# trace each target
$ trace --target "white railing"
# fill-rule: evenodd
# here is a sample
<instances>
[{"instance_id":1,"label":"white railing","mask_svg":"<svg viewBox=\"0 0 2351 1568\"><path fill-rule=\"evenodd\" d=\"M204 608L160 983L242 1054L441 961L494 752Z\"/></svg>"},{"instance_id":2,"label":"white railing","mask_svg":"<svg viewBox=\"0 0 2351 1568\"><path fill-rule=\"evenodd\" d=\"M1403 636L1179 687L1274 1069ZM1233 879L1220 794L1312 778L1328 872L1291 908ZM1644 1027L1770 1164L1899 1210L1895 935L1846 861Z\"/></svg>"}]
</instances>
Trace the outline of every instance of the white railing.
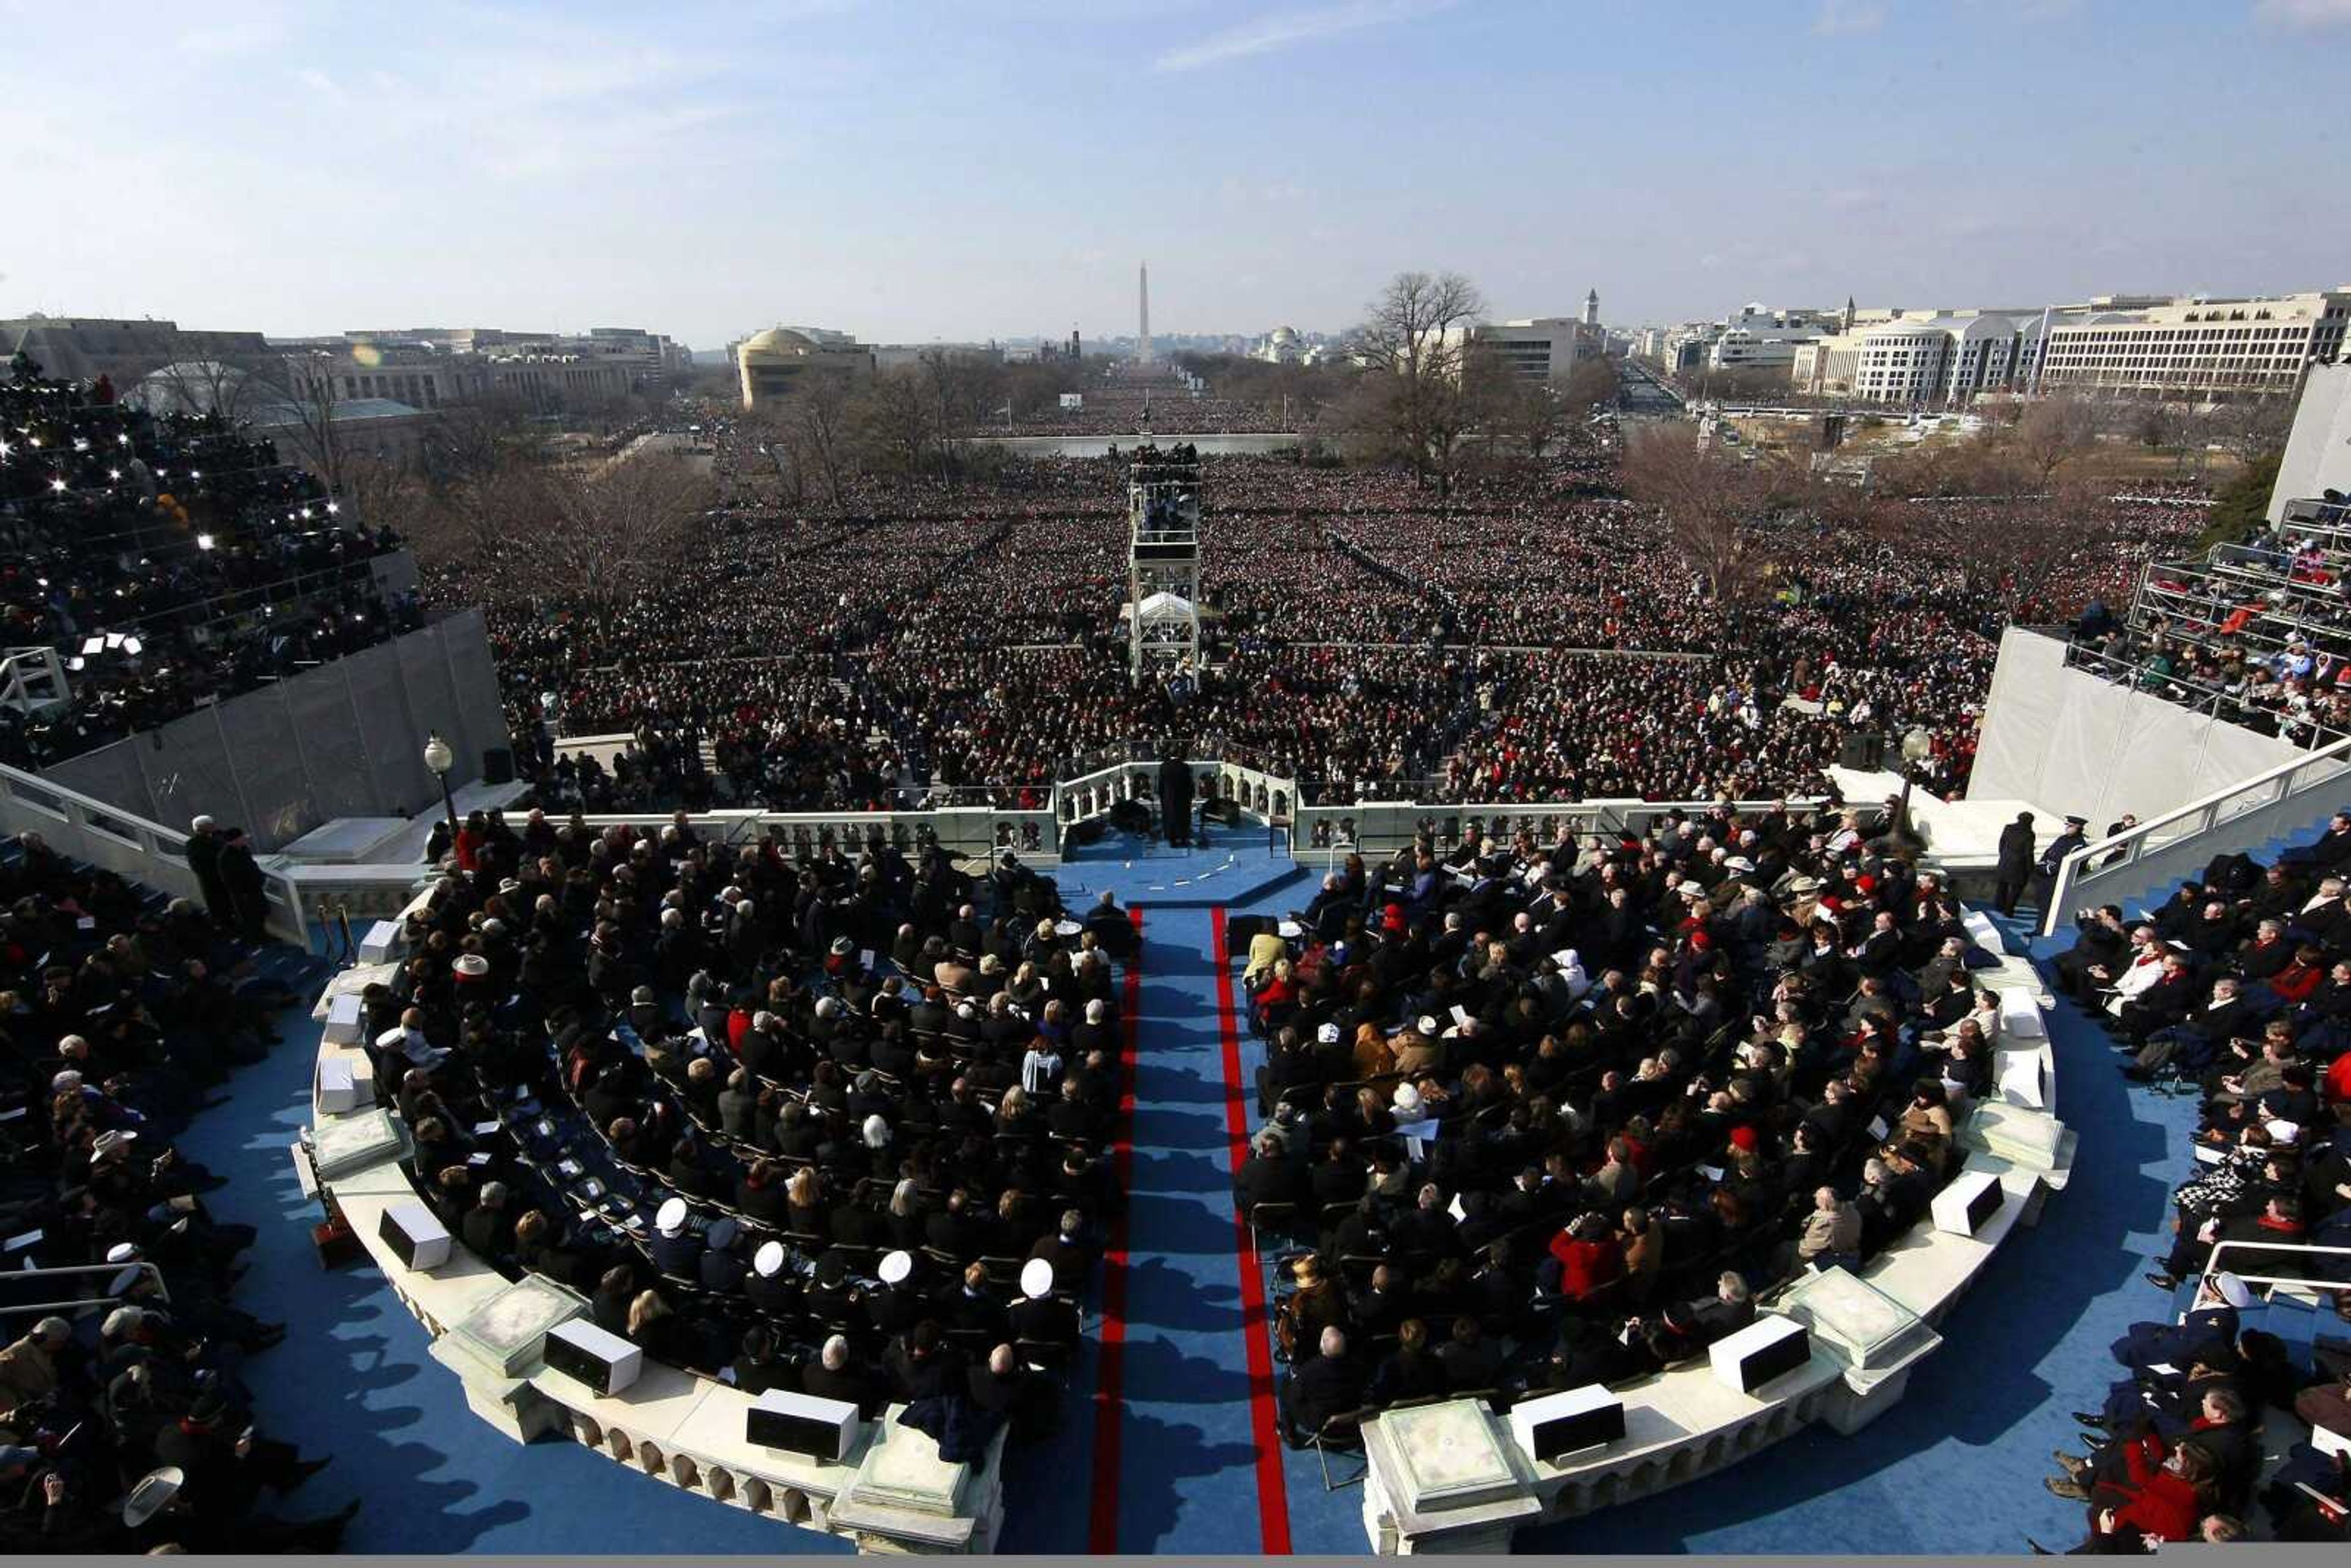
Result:
<instances>
[{"instance_id":1,"label":"white railing","mask_svg":"<svg viewBox=\"0 0 2351 1568\"><path fill-rule=\"evenodd\" d=\"M57 1279L63 1289L65 1280L98 1276L110 1282L127 1270L152 1284L155 1299L168 1306L170 1298L162 1275L154 1262L141 1260L129 1265L109 1263L35 1268L11 1271L5 1277L13 1281ZM38 1318L44 1316L78 1317L98 1308L110 1308L122 1302L123 1294L109 1289L98 1294L37 1301L0 1303L0 1319L25 1316Z\"/></svg>"},{"instance_id":2,"label":"white railing","mask_svg":"<svg viewBox=\"0 0 2351 1568\"><path fill-rule=\"evenodd\" d=\"M2053 935L2097 897L2100 883L2137 868L2135 884L2142 889L2199 870L2216 853L2241 850L2262 842L2283 829L2303 825L2296 801L2322 788L2338 784L2351 763L2351 737L2303 757L2295 758L2110 837L2093 841L2069 854L2057 869L2042 918L2042 935Z\"/></svg>"},{"instance_id":3,"label":"white railing","mask_svg":"<svg viewBox=\"0 0 2351 1568\"><path fill-rule=\"evenodd\" d=\"M7 648L0 657L0 706L27 713L70 701L70 688L67 679L65 665L53 646Z\"/></svg>"},{"instance_id":4,"label":"white railing","mask_svg":"<svg viewBox=\"0 0 2351 1568\"><path fill-rule=\"evenodd\" d=\"M175 896L203 902L202 889L185 857L187 834L127 812L15 768L0 764L0 834L35 833L54 851ZM262 857L269 931L301 946L308 944L308 925L298 892L281 856Z\"/></svg>"},{"instance_id":5,"label":"white railing","mask_svg":"<svg viewBox=\"0 0 2351 1568\"><path fill-rule=\"evenodd\" d=\"M2199 1300L2218 1298L2219 1291L2211 1286L2212 1278L2224 1271L2231 1272L2247 1286L2263 1285L2303 1291L2351 1291L2351 1247L2250 1240L2223 1240L2214 1244L2199 1282ZM2323 1279L2313 1276L2257 1274L2229 1269L2224 1255L2232 1249L2264 1256L2291 1253L2330 1260L2329 1270L2337 1278Z\"/></svg>"}]
</instances>

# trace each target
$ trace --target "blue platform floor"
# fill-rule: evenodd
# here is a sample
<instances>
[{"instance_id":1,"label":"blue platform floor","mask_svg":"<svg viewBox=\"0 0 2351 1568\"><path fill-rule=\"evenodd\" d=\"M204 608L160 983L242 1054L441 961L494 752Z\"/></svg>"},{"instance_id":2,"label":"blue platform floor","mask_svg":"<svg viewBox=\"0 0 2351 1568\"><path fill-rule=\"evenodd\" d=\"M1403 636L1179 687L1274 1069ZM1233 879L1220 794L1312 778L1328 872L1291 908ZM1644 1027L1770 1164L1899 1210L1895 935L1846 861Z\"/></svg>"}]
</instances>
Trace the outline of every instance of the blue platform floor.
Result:
<instances>
[{"instance_id":1,"label":"blue platform floor","mask_svg":"<svg viewBox=\"0 0 2351 1568\"><path fill-rule=\"evenodd\" d=\"M1917 1369L1903 1404L1856 1437L1809 1431L1716 1476L1655 1499L1520 1536L1522 1552L2019 1552L2028 1532L2054 1546L2080 1538L2080 1510L2043 1491L2051 1448L2074 1443L2071 1410L2096 1406L2112 1374L2106 1347L2134 1322L2168 1314L2171 1302L2142 1281L2180 1170L2193 1102L2158 1099L2121 1081L2104 1033L2064 1002L2052 1014L2060 1114L2082 1134L2076 1174L2036 1229L2017 1232L1944 1329L1946 1344ZM1112 1485L1118 1551L1257 1553L1266 1547L1229 1181L1227 1107L1252 1079L1260 1053L1244 1029L1236 1084L1223 1069L1212 946L1213 910L1276 914L1305 904L1320 871L1267 849L1262 835L1238 831L1188 854L1113 838L1071 859L1059 874L1073 905L1108 891L1145 913L1122 1388L1114 1408L1092 1405L1102 1336L1092 1333L1062 1430L1008 1459L1006 1551L1081 1552L1089 1547L1088 1500ZM787 1552L840 1550L845 1543L750 1516L634 1475L568 1442L515 1447L469 1415L455 1379L425 1355L426 1335L371 1271L321 1272L307 1236L317 1208L300 1198L286 1153L307 1107L312 1026L297 1014L287 1044L188 1135L190 1153L236 1178L211 1200L224 1216L261 1228L245 1291L266 1315L287 1318L296 1332L247 1370L267 1428L339 1460L300 1494L308 1508L368 1499L347 1542L356 1552ZM1294 1552L1364 1552L1360 1490L1325 1491L1313 1455L1283 1455L1275 1512ZM1098 1417L1118 1421L1116 1476L1094 1474Z\"/></svg>"}]
</instances>

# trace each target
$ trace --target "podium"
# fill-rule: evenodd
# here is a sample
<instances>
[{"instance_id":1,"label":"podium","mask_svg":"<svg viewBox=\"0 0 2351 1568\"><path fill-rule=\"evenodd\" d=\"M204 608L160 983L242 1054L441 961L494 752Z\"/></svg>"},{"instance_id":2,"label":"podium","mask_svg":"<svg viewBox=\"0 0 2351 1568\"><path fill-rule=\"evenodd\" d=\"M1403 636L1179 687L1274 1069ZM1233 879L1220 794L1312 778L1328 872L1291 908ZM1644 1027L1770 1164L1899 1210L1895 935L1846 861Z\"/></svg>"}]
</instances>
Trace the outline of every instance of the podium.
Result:
<instances>
[{"instance_id":1,"label":"podium","mask_svg":"<svg viewBox=\"0 0 2351 1568\"><path fill-rule=\"evenodd\" d=\"M1363 1514L1371 1546L1379 1554L1485 1554L1509 1552L1512 1531L1541 1515L1531 1472L1504 1425L1481 1401L1456 1400L1384 1413L1363 1426L1367 1462Z\"/></svg>"},{"instance_id":2,"label":"podium","mask_svg":"<svg viewBox=\"0 0 2351 1568\"><path fill-rule=\"evenodd\" d=\"M1810 1330L1813 1342L1840 1370L1840 1382L1832 1385L1823 1416L1835 1430L1848 1437L1863 1428L1902 1398L1911 1370L1943 1341L1919 1316L1876 1287L1840 1267L1804 1276L1790 1285L1779 1302L1780 1312Z\"/></svg>"}]
</instances>

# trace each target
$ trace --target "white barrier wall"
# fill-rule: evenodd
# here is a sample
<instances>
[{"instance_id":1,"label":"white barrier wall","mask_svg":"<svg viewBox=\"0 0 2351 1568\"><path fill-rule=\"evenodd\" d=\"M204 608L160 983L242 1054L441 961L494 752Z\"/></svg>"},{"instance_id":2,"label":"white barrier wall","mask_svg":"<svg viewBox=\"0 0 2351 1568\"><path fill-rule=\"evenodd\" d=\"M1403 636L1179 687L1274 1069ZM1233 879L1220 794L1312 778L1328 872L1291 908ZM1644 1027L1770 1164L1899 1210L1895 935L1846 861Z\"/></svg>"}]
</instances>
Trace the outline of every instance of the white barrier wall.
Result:
<instances>
[{"instance_id":1,"label":"white barrier wall","mask_svg":"<svg viewBox=\"0 0 2351 1568\"><path fill-rule=\"evenodd\" d=\"M2013 626L2004 632L1967 799L2022 800L2087 817L2094 834L2128 811L2147 820L2307 753L2291 743L2204 716L2149 694L2132 691L2087 673L2064 667L2064 643Z\"/></svg>"}]
</instances>

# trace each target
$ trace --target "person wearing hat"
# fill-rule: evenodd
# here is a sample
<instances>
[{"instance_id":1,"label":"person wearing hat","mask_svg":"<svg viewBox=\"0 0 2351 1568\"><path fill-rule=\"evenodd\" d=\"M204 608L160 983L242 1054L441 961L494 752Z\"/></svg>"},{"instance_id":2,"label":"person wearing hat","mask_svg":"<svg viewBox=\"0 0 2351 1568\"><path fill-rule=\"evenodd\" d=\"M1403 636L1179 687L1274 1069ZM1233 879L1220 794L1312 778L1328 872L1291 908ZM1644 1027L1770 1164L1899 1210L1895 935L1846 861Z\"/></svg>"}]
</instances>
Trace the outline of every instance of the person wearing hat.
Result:
<instances>
[{"instance_id":1,"label":"person wearing hat","mask_svg":"<svg viewBox=\"0 0 2351 1568\"><path fill-rule=\"evenodd\" d=\"M763 1242L752 1255L750 1269L742 1284L746 1296L754 1306L768 1317L788 1317L799 1314L804 1301L800 1281L789 1267L789 1253L782 1242L773 1239Z\"/></svg>"},{"instance_id":2,"label":"person wearing hat","mask_svg":"<svg viewBox=\"0 0 2351 1568\"><path fill-rule=\"evenodd\" d=\"M163 1427L155 1439L155 1458L184 1477L175 1500L188 1511L196 1540L186 1543L199 1550L217 1550L235 1542L276 1542L340 1538L341 1528L358 1511L356 1500L330 1519L309 1521L277 1521L254 1511L264 1488L281 1492L293 1490L331 1462L331 1456L305 1461L294 1446L257 1435L250 1419L233 1411L221 1392L208 1388L198 1395L185 1417Z\"/></svg>"},{"instance_id":3,"label":"person wearing hat","mask_svg":"<svg viewBox=\"0 0 2351 1568\"><path fill-rule=\"evenodd\" d=\"M656 1269L673 1278L691 1280L698 1278L704 1242L691 1228L689 1207L684 1198L673 1196L664 1200L655 1212L653 1235L647 1248Z\"/></svg>"},{"instance_id":4,"label":"person wearing hat","mask_svg":"<svg viewBox=\"0 0 2351 1568\"><path fill-rule=\"evenodd\" d=\"M1010 1308L1010 1327L1018 1341L1065 1346L1074 1344L1079 1335L1080 1325L1075 1305L1055 1297L1056 1282L1052 1262L1044 1258L1031 1257L1023 1263L1019 1281L1020 1297Z\"/></svg>"},{"instance_id":5,"label":"person wearing hat","mask_svg":"<svg viewBox=\"0 0 2351 1568\"><path fill-rule=\"evenodd\" d=\"M2086 817L2070 813L2064 819L2064 830L2043 850L2035 866L2037 876L2036 898L2044 908L2059 870L2068 857L2086 845Z\"/></svg>"},{"instance_id":6,"label":"person wearing hat","mask_svg":"<svg viewBox=\"0 0 2351 1568\"><path fill-rule=\"evenodd\" d=\"M21 1406L43 1402L57 1393L66 1369L66 1358L72 1343L72 1327L65 1318L52 1316L39 1319L22 1338L0 1350L0 1418L7 1416Z\"/></svg>"},{"instance_id":7,"label":"person wearing hat","mask_svg":"<svg viewBox=\"0 0 2351 1568\"><path fill-rule=\"evenodd\" d=\"M744 1284L747 1272L745 1261L736 1249L741 1233L738 1222L729 1216L722 1216L711 1224L705 1237L705 1249L699 1260L699 1281L705 1290L720 1292L734 1292Z\"/></svg>"}]
</instances>

